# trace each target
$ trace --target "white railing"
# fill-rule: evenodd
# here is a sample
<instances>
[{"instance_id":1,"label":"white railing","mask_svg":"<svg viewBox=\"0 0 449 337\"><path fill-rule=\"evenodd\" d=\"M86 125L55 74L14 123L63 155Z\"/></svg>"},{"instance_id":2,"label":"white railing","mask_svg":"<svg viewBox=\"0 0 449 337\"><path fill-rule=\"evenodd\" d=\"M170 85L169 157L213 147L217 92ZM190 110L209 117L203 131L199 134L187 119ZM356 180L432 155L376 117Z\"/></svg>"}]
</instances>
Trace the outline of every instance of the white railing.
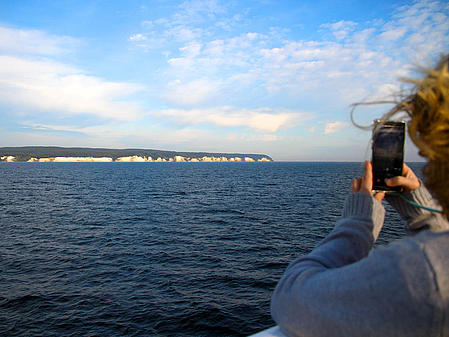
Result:
<instances>
[{"instance_id":1,"label":"white railing","mask_svg":"<svg viewBox=\"0 0 449 337\"><path fill-rule=\"evenodd\" d=\"M278 326L276 326L265 330L264 330L258 333L254 334L248 337L286 337L281 331Z\"/></svg>"}]
</instances>

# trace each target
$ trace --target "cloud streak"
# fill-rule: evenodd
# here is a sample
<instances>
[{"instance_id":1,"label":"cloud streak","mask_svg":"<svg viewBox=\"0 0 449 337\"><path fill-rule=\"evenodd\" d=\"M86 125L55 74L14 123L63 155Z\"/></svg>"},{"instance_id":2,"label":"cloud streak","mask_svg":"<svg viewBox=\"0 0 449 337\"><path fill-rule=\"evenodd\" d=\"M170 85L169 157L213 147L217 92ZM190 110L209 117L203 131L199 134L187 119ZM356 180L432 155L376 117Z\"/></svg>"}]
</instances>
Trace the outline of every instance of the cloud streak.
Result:
<instances>
[{"instance_id":1,"label":"cloud streak","mask_svg":"<svg viewBox=\"0 0 449 337\"><path fill-rule=\"evenodd\" d=\"M326 135L330 134L335 133L343 129L348 126L348 123L339 121L335 121L337 122L332 122L326 123L324 130L324 134Z\"/></svg>"},{"instance_id":2,"label":"cloud streak","mask_svg":"<svg viewBox=\"0 0 449 337\"><path fill-rule=\"evenodd\" d=\"M275 132L284 127L290 127L299 123L307 119L307 115L303 113L288 111L272 111L265 109L250 110L232 107L224 106L222 107L216 107L209 109L170 109L161 111L157 114L168 117L180 124L192 125L206 123L221 127L244 127L263 132Z\"/></svg>"}]
</instances>

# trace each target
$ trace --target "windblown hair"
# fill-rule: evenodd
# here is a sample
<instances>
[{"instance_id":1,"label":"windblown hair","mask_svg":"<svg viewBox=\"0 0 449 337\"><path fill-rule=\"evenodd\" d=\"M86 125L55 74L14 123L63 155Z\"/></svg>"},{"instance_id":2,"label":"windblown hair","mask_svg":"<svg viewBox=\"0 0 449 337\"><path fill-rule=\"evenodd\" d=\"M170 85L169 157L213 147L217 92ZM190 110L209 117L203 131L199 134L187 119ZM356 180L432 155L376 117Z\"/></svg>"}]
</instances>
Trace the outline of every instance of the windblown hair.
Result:
<instances>
[{"instance_id":1,"label":"windblown hair","mask_svg":"<svg viewBox=\"0 0 449 337\"><path fill-rule=\"evenodd\" d=\"M407 123L409 136L418 148L422 156L426 157L428 161L423 171L426 185L434 195L442 206L444 215L449 219L449 55L444 55L434 69L419 69L424 76L422 79L406 79L402 81L414 84L411 93L399 100L391 110L384 115L383 119L387 120L405 112L409 117Z\"/></svg>"}]
</instances>

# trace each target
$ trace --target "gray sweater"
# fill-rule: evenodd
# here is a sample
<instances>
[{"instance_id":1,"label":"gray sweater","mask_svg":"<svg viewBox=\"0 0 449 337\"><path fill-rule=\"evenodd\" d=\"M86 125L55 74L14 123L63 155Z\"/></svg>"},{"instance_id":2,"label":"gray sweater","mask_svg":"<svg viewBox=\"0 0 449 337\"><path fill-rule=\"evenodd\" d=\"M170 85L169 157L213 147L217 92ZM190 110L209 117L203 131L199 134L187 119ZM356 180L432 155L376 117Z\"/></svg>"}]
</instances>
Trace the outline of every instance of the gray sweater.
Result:
<instances>
[{"instance_id":1,"label":"gray sweater","mask_svg":"<svg viewBox=\"0 0 449 337\"><path fill-rule=\"evenodd\" d=\"M410 225L411 231L420 233L394 242L388 246L371 249L382 227L385 213L383 205L367 194L356 193L350 195L346 201L342 219L338 222L333 230L311 253L292 262L279 282L272 297L271 308L272 317L287 336L315 337L360 336L409 336L449 336L449 224L442 216L414 207L396 196L391 196L386 199ZM424 206L438 207L424 186L404 195L408 198Z\"/></svg>"}]
</instances>

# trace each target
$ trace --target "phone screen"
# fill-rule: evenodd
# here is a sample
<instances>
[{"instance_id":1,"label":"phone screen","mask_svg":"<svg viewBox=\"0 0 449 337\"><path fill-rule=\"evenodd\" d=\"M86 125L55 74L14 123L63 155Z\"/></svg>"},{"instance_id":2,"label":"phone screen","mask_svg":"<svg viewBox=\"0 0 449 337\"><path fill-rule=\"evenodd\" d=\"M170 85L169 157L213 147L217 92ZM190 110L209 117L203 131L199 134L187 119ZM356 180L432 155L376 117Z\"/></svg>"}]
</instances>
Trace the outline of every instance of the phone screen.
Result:
<instances>
[{"instance_id":1,"label":"phone screen","mask_svg":"<svg viewBox=\"0 0 449 337\"><path fill-rule=\"evenodd\" d=\"M404 155L405 126L405 122L390 122L380 121L375 127L373 133L372 155L373 169L373 190L394 191L400 191L401 187L387 187L384 179L402 175Z\"/></svg>"}]
</instances>

